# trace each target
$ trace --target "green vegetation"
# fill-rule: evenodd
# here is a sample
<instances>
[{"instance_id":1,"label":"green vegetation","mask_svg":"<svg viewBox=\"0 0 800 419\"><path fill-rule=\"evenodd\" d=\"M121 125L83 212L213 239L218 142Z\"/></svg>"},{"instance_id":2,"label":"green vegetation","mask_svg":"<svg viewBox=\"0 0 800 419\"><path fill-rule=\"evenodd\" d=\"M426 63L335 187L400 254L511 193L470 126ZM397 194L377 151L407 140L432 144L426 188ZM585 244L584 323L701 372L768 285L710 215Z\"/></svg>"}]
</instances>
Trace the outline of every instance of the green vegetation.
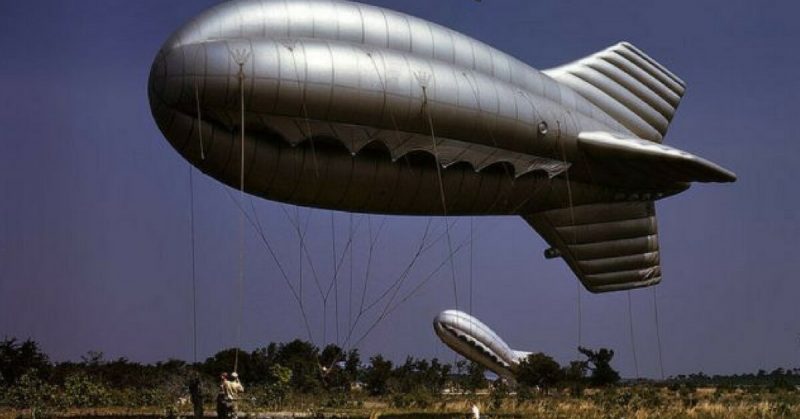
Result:
<instances>
[{"instance_id":1,"label":"green vegetation","mask_svg":"<svg viewBox=\"0 0 800 419\"><path fill-rule=\"evenodd\" d=\"M289 411L365 418L380 411L382 417L463 417L473 402L491 417L594 418L679 418L686 417L709 418L800 417L800 369L776 371L723 377L700 374L680 376L657 382L642 380L632 383L620 383L618 374L611 366L613 350L579 348L586 360L577 360L563 367L544 353L533 354L521 363L516 383L486 380L484 367L461 360L452 365L430 360L409 357L398 365L378 354L363 363L357 350L346 352L334 345L320 349L307 342L297 340L239 353L239 372L246 387L246 399L240 402L241 412ZM232 368L237 350L227 348L197 365L175 360L146 365L123 359L105 360L101 353L90 352L78 362L52 363L34 341L0 340L0 417L76 415L152 415L163 416L188 415L191 411L188 386L192 381L198 382L204 396L206 412L212 412L219 374Z\"/></svg>"},{"instance_id":2,"label":"green vegetation","mask_svg":"<svg viewBox=\"0 0 800 419\"><path fill-rule=\"evenodd\" d=\"M530 355L525 359L521 361L516 375L518 381L522 386L539 388L546 392L551 387L562 382L564 375L558 363L552 358L542 353L535 353Z\"/></svg>"}]
</instances>

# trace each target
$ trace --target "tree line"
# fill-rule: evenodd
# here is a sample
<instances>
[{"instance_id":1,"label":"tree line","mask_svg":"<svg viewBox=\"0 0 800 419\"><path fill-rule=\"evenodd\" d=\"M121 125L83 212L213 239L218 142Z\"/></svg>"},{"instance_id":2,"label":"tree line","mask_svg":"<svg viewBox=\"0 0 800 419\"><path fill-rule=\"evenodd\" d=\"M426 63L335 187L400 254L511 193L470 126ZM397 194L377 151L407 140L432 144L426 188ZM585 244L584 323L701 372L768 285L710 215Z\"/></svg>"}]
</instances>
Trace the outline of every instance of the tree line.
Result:
<instances>
[{"instance_id":1,"label":"tree line","mask_svg":"<svg viewBox=\"0 0 800 419\"><path fill-rule=\"evenodd\" d=\"M442 399L443 394L467 395L488 392L493 402L502 405L503 399L514 393L519 399L558 392L580 396L585 388L615 386L620 380L619 374L612 368L613 350L578 348L585 358L561 367L551 356L540 353L532 354L521 362L512 381L487 379L486 370L480 365L462 360L449 364L435 358L430 360L410 356L399 364L379 354L363 360L357 348L347 351L333 344L321 348L301 340L271 344L251 351L225 349L201 362L193 363L173 359L152 364L143 364L123 358L106 360L100 352L89 352L78 361L52 362L35 341L6 338L0 342L0 406L22 409L59 411L74 408L101 407L153 407L168 408L187 395L187 384L193 380L199 380L207 403L213 404L220 373L231 372L235 363L246 390L247 401L253 408L270 409L305 407L345 407L376 397L396 407L426 408ZM728 377L697 375L670 377L663 385L800 385L800 369L790 370L779 369L772 372Z\"/></svg>"}]
</instances>

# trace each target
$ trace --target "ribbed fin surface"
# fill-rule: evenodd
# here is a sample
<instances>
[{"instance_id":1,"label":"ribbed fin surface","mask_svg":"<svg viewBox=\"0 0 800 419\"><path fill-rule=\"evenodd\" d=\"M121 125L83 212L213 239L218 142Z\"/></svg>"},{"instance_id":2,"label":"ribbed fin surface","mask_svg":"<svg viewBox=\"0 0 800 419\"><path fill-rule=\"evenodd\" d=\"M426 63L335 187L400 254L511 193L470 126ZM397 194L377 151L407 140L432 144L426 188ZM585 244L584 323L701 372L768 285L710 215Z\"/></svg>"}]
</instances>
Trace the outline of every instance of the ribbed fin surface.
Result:
<instances>
[{"instance_id":1,"label":"ribbed fin surface","mask_svg":"<svg viewBox=\"0 0 800 419\"><path fill-rule=\"evenodd\" d=\"M660 282L661 274L655 209L653 201L586 205L547 211L522 217L552 246L559 250L563 258L587 289L592 292L608 292L650 286Z\"/></svg>"},{"instance_id":2,"label":"ribbed fin surface","mask_svg":"<svg viewBox=\"0 0 800 419\"><path fill-rule=\"evenodd\" d=\"M547 75L568 86L641 138L661 143L685 90L685 84L682 80L637 48L625 41L569 64L544 71Z\"/></svg>"}]
</instances>

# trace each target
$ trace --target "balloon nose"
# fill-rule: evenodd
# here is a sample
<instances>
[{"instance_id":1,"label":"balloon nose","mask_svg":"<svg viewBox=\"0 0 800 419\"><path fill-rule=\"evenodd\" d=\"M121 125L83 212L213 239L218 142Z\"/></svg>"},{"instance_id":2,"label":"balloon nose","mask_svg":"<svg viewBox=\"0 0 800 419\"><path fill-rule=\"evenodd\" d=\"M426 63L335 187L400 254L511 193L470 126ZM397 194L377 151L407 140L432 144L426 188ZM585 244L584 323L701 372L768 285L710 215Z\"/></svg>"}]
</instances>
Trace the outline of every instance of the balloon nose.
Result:
<instances>
[{"instance_id":1,"label":"balloon nose","mask_svg":"<svg viewBox=\"0 0 800 419\"><path fill-rule=\"evenodd\" d=\"M446 310L439 313L436 317L434 321L436 323L449 326L453 326L457 324L459 319L462 315L462 313L456 310Z\"/></svg>"},{"instance_id":2,"label":"balloon nose","mask_svg":"<svg viewBox=\"0 0 800 419\"><path fill-rule=\"evenodd\" d=\"M186 64L180 47L176 48L165 45L158 53L152 63L148 83L148 89L150 97L152 103L172 108L176 106L181 96L182 87L186 69Z\"/></svg>"},{"instance_id":3,"label":"balloon nose","mask_svg":"<svg viewBox=\"0 0 800 419\"><path fill-rule=\"evenodd\" d=\"M163 98L164 94L167 75L167 69L164 50L162 49L157 54L151 66L148 82L148 89L151 95L155 95L159 98Z\"/></svg>"},{"instance_id":4,"label":"balloon nose","mask_svg":"<svg viewBox=\"0 0 800 419\"><path fill-rule=\"evenodd\" d=\"M239 67L236 62L236 51L248 56L251 52L250 48L232 40L191 44L180 44L169 42L163 46L153 61L149 78L149 91L152 107L165 107L172 111L178 111L188 115L195 115L198 108L202 108L203 113L213 110L221 112L238 109L239 92L237 87ZM227 119L223 118L217 123L226 123Z\"/></svg>"}]
</instances>

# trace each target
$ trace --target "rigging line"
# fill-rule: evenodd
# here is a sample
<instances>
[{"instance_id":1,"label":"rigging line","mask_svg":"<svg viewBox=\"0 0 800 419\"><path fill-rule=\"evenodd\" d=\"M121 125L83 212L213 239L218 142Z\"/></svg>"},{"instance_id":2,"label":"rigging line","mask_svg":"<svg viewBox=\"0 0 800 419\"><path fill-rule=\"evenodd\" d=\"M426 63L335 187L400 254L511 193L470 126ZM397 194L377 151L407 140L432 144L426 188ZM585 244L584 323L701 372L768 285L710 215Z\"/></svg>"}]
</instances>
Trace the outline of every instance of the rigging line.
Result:
<instances>
[{"instance_id":1,"label":"rigging line","mask_svg":"<svg viewBox=\"0 0 800 419\"><path fill-rule=\"evenodd\" d=\"M300 295L300 299L303 306L304 304L304 296L303 292L304 276L304 272L303 267L304 263L302 247L301 240L302 239L298 239L298 280ZM300 212L299 207L295 206L295 213L298 226L300 222ZM283 205L281 208L284 212L289 220L291 225L291 218Z\"/></svg>"},{"instance_id":2,"label":"rigging line","mask_svg":"<svg viewBox=\"0 0 800 419\"><path fill-rule=\"evenodd\" d=\"M640 377L639 374L638 361L635 340L633 319L632 310L632 300L631 291L627 289L627 303L629 323L629 329L631 345L631 348L633 356L634 367L635 375L637 379Z\"/></svg>"},{"instance_id":3,"label":"rigging line","mask_svg":"<svg viewBox=\"0 0 800 419\"><path fill-rule=\"evenodd\" d=\"M200 101L199 96L199 89L196 79L194 83L195 91L196 109L197 113L198 125L198 132L200 147L201 160L205 160L204 144L203 140L202 131L202 117Z\"/></svg>"},{"instance_id":4,"label":"rigging line","mask_svg":"<svg viewBox=\"0 0 800 419\"><path fill-rule=\"evenodd\" d=\"M370 276L374 251L374 249L381 231L383 224L380 225L379 228L374 237L373 236L372 217L367 214L368 228L368 255L362 290L360 298L359 311L356 317L353 327L355 328L361 317L363 315L368 283Z\"/></svg>"},{"instance_id":5,"label":"rigging line","mask_svg":"<svg viewBox=\"0 0 800 419\"><path fill-rule=\"evenodd\" d=\"M300 309L301 315L303 319L309 339L313 343L314 341L311 332L307 313L305 309L305 303L303 299L302 288L302 271L300 275L299 292L298 294L298 289L293 286L284 269L277 259L273 251L271 246L267 240L264 231L264 229L254 205L252 197L249 200L255 223L254 225L251 221L251 226L255 229L257 233L267 247L281 271L282 276L289 287Z\"/></svg>"},{"instance_id":6,"label":"rigging line","mask_svg":"<svg viewBox=\"0 0 800 419\"><path fill-rule=\"evenodd\" d=\"M469 222L469 306L470 322L469 329L471 334L473 334L473 327L474 323L473 320L474 316L473 311L473 272L474 266L473 262L474 238L474 217L470 215Z\"/></svg>"},{"instance_id":7,"label":"rigging line","mask_svg":"<svg viewBox=\"0 0 800 419\"><path fill-rule=\"evenodd\" d=\"M577 334L578 348L582 347L582 318L581 283L576 284L577 326ZM569 171L568 167L563 174L565 174L568 197L568 203L570 212L571 224L575 226L575 219L572 190ZM556 141L560 148L563 162L566 168L567 163L566 152L561 136L561 126L560 121L557 120L557 139ZM573 229L573 243L577 243L577 229Z\"/></svg>"},{"instance_id":8,"label":"rigging line","mask_svg":"<svg viewBox=\"0 0 800 419\"><path fill-rule=\"evenodd\" d=\"M387 311L396 298L403 284L410 274L418 259L424 252L423 247L429 233L431 223L433 219L429 218L427 222L425 230L419 246L414 255L401 274L395 282L383 292L383 294L375 300L361 312L358 315L362 315L370 311L374 307L393 290L392 294L384 307L381 315Z\"/></svg>"},{"instance_id":9,"label":"rigging line","mask_svg":"<svg viewBox=\"0 0 800 419\"><path fill-rule=\"evenodd\" d=\"M473 83L469 76L475 77L471 72L468 77L467 72L461 72L469 84L478 105L478 109L481 110L482 108L480 97L478 93L476 84ZM513 194L514 187L516 183L517 176L511 175L506 164L502 164L503 170L509 178L511 186L507 194L503 198L507 202ZM493 129L487 125L484 126L494 146L499 148L498 144L494 135ZM513 212L515 213L534 197L531 195L517 205ZM531 100L524 91L519 90L519 92L529 103L535 114L535 108ZM498 198L493 201L490 210L494 208L502 198ZM514 166L515 174L516 172L516 167Z\"/></svg>"},{"instance_id":10,"label":"rigging line","mask_svg":"<svg viewBox=\"0 0 800 419\"><path fill-rule=\"evenodd\" d=\"M399 301L390 309L389 313L397 308L401 304L405 302L411 298L429 282L438 271L444 266L447 261L445 260L432 272L424 279L413 289L403 298ZM450 257L452 257L463 249L467 245L468 239L466 239L459 243L456 247Z\"/></svg>"},{"instance_id":11,"label":"rigging line","mask_svg":"<svg viewBox=\"0 0 800 419\"><path fill-rule=\"evenodd\" d=\"M191 270L192 290L192 312L193 334L193 362L197 364L197 296L196 273L196 256L195 233L194 189L193 182L193 166L189 165L190 208L190 221L191 243L191 260L192 266Z\"/></svg>"},{"instance_id":12,"label":"rigging line","mask_svg":"<svg viewBox=\"0 0 800 419\"><path fill-rule=\"evenodd\" d=\"M344 263L344 259L348 249L352 252L353 238L353 234L351 234L335 268L334 279L329 283L326 291L324 293L320 287L319 291L323 302L323 319L324 323L323 328L323 337L326 337L327 325L327 303L331 291L338 288L338 274ZM359 218L354 230L354 231L358 231L364 218ZM385 217L384 217L380 228L382 229L385 222ZM305 228L306 232L308 228L308 223L307 223ZM307 233L303 233L301 237L305 237ZM310 254L306 253L307 258L311 257ZM310 220L310 211L307 220ZM334 253L334 261L336 257ZM290 217L290 224L292 221ZM311 264L310 258L309 260L310 264ZM312 273L313 272L313 265L312 268Z\"/></svg>"},{"instance_id":13,"label":"rigging line","mask_svg":"<svg viewBox=\"0 0 800 419\"><path fill-rule=\"evenodd\" d=\"M307 216L304 224L302 221L301 210L300 206L295 206L296 226L298 233L298 244L299 246L298 251L299 260L298 258L299 266L299 280L302 282L305 276L303 268L304 266L304 261L305 241L308 234L313 213L310 209L306 211ZM309 264L312 269L312 280L313 278L319 289L321 289L316 272L316 270L311 261ZM305 253L305 255L308 259L311 256Z\"/></svg>"},{"instance_id":14,"label":"rigging line","mask_svg":"<svg viewBox=\"0 0 800 419\"><path fill-rule=\"evenodd\" d=\"M458 293L454 262L452 258L453 249L449 225L446 218L448 214L446 199L441 170L441 164L432 117L428 106L427 87L421 83L423 94L423 110L425 111L431 134L439 187L440 195L442 203L443 214L445 218L445 225L447 237L448 251L450 254L449 258L455 307L458 311L459 304Z\"/></svg>"},{"instance_id":15,"label":"rigging line","mask_svg":"<svg viewBox=\"0 0 800 419\"><path fill-rule=\"evenodd\" d=\"M391 303L393 302L403 283L410 273L421 254L424 253L423 246L429 233L430 226L433 220L430 216L427 221L426 228L423 237L416 253L399 277L392 286L388 287L380 297L374 301L367 307L360 310L355 321L348 332L348 336L345 342L349 343L357 325L362 316L369 311L393 289L395 290L389 301L384 308L382 315L387 311ZM359 339L359 343L363 340L363 336L362 339ZM373 326L368 330L372 330ZM395 289L395 284L397 285Z\"/></svg>"},{"instance_id":16,"label":"rigging line","mask_svg":"<svg viewBox=\"0 0 800 419\"><path fill-rule=\"evenodd\" d=\"M302 247L298 245L298 284L300 301L302 308L304 305L303 283L303 258ZM286 209L285 205L279 205L282 210L289 221L291 225L295 225L292 221L291 217ZM297 223L299 223L300 218L299 211L299 207L294 206Z\"/></svg>"},{"instance_id":17,"label":"rigging line","mask_svg":"<svg viewBox=\"0 0 800 419\"><path fill-rule=\"evenodd\" d=\"M310 225L312 217L315 213L313 209L307 209L306 213L307 213L305 224L302 228L302 233L300 245L301 245L301 249L305 257L312 272L312 276L314 279L320 293L320 297L326 306L328 294L323 292L322 280L317 272L313 254L309 249L308 241ZM298 218L298 230L300 230L300 222ZM300 216L300 210L297 211L298 217Z\"/></svg>"},{"instance_id":18,"label":"rigging line","mask_svg":"<svg viewBox=\"0 0 800 419\"><path fill-rule=\"evenodd\" d=\"M367 215L368 223L368 231L369 235L368 240L368 245L369 243L367 264L359 306L359 310L353 323L349 329L347 338L345 340L345 345L349 344L353 333L365 312L364 306L366 298L367 284L370 276L372 257L373 257L374 247L376 245L385 222L385 216L382 221L382 222L379 226L378 230L373 239L372 230L373 232L372 225L371 216Z\"/></svg>"},{"instance_id":19,"label":"rigging line","mask_svg":"<svg viewBox=\"0 0 800 419\"><path fill-rule=\"evenodd\" d=\"M376 326L378 322L382 321L384 319L401 305L407 301L415 295L444 267L447 262L447 258L446 258L415 287L399 301L395 302L393 306L384 311L376 322L376 323L371 326L370 330ZM460 251L461 251L468 241L474 240L474 236L471 236L461 242L450 256L451 258Z\"/></svg>"},{"instance_id":20,"label":"rigging line","mask_svg":"<svg viewBox=\"0 0 800 419\"><path fill-rule=\"evenodd\" d=\"M368 52L367 55L370 59L372 63L375 70L383 91L384 104L384 108L388 110L391 121L394 128L393 132L395 139L399 141L399 135L400 129L396 121L393 109L387 105L387 99L388 89L379 69L372 52Z\"/></svg>"},{"instance_id":21,"label":"rigging line","mask_svg":"<svg viewBox=\"0 0 800 419\"><path fill-rule=\"evenodd\" d=\"M300 226L299 213L299 208L298 211L297 220L293 220L287 210L282 205L281 207L284 213L289 220L290 223L294 228L299 240L301 255L300 262L302 268L303 255L304 255L310 266L312 274L312 278L324 304L325 302L325 294L319 280L314 263L305 243L305 238L312 214L311 211L309 211L305 227Z\"/></svg>"},{"instance_id":22,"label":"rigging line","mask_svg":"<svg viewBox=\"0 0 800 419\"><path fill-rule=\"evenodd\" d=\"M284 272L283 268L279 263L279 268L280 268L285 280L289 286L298 305L305 323L308 326L307 314L305 310L305 304L302 297L302 281L299 285L299 294L297 293L297 289L292 286L287 274ZM254 222L250 223L258 235L271 251L271 247L266 240L266 235L253 201L252 196L250 196L248 200L250 204L251 211L253 215ZM310 333L310 327L309 330L309 337L311 340Z\"/></svg>"},{"instance_id":23,"label":"rigging line","mask_svg":"<svg viewBox=\"0 0 800 419\"><path fill-rule=\"evenodd\" d=\"M656 325L656 333L658 348L658 359L661 379L664 381L665 377L662 354L662 345L660 329L660 325L658 311L657 296L656 291L656 287L651 287L652 291L652 295L654 312L654 318Z\"/></svg>"},{"instance_id":24,"label":"rigging line","mask_svg":"<svg viewBox=\"0 0 800 419\"><path fill-rule=\"evenodd\" d=\"M305 222L302 221L302 207L295 205L295 223L299 244L299 264L300 281L304 276L304 258L308 261L308 265L311 269L312 277L317 288L323 307L322 332L322 342L325 343L327 339L327 294L323 293L321 284L311 252L308 249L308 238L311 221L315 211L311 209L306 209L306 215ZM290 223L292 223L291 216L289 218ZM286 213L288 218L288 212L284 212Z\"/></svg>"},{"instance_id":25,"label":"rigging line","mask_svg":"<svg viewBox=\"0 0 800 419\"><path fill-rule=\"evenodd\" d=\"M363 288L361 298L360 311L363 306L366 296L367 286L367 282L371 275L373 257L375 252L375 248L379 239L380 235L385 223L385 216L379 225L377 230L373 238L371 222L371 218L372 217L368 218L369 226L369 236L370 238L368 256L368 261L365 273L364 287Z\"/></svg>"},{"instance_id":26,"label":"rigging line","mask_svg":"<svg viewBox=\"0 0 800 419\"><path fill-rule=\"evenodd\" d=\"M354 235L353 226L353 214L349 212L349 224L348 228L349 234L349 242L351 242L351 245L349 249L349 276L348 299L348 330L352 325L352 310L353 288L353 275L354 271L353 264L354 263L353 256L353 247L352 243Z\"/></svg>"},{"instance_id":27,"label":"rigging line","mask_svg":"<svg viewBox=\"0 0 800 419\"><path fill-rule=\"evenodd\" d=\"M431 248L445 237L445 233L440 234L436 239L426 246L425 243L430 232L428 231L433 220L430 216L428 219L428 224L420 244L420 248L401 274L392 284L385 289L381 295L370 303L367 307L363 309L363 314L368 312L382 301L388 294L394 290L389 301L384 307L388 307L395 299L397 294L408 277L419 258ZM446 262L447 258L444 259Z\"/></svg>"},{"instance_id":28,"label":"rigging line","mask_svg":"<svg viewBox=\"0 0 800 419\"><path fill-rule=\"evenodd\" d=\"M330 370L338 362L346 357L351 347L349 344L352 332L352 325L348 324L348 336L342 344L340 340L338 318L339 320L338 309L338 273L341 267L344 263L344 258L349 252L351 260L350 264L351 276L349 300L352 298L352 276L353 268L352 269L353 240L354 234L358 229L364 218L360 218L354 229L352 223L352 213L350 213L350 224L348 240L344 249L337 263L336 257L335 240L335 229L333 217L334 212L331 210L331 223L333 242L334 262L335 266L334 281L331 285L335 286L336 302L337 302L336 309L336 327L337 341L336 345L342 349L341 353L337 356L333 358L327 370ZM370 226L370 244L372 248L377 244L378 237L386 222L386 217L383 217L374 240L372 240L371 219L367 219ZM363 284L365 284L362 295L366 295L366 284L369 274L369 267ZM348 306L348 311L352 310L352 306ZM328 292L332 289L329 287Z\"/></svg>"},{"instance_id":29,"label":"rigging line","mask_svg":"<svg viewBox=\"0 0 800 419\"><path fill-rule=\"evenodd\" d=\"M339 301L338 278L337 279L338 271L336 246L336 242L335 215L333 211L330 211L331 218L330 219L331 223L332 241L332 253L334 268L333 280L335 289L334 294L335 325L336 343L338 347L340 343L339 328ZM342 257L343 259L345 254L343 251Z\"/></svg>"},{"instance_id":30,"label":"rigging line","mask_svg":"<svg viewBox=\"0 0 800 419\"><path fill-rule=\"evenodd\" d=\"M327 288L325 292L325 299L329 298L329 296L334 287L339 287L336 283L338 280L338 275L345 261L345 257L348 249L352 248L353 243L351 234L348 240L345 244L345 248L340 256L336 253L335 242L335 230L332 234L334 238L334 244L333 248L334 254L334 273L333 278L328 284ZM361 218L356 226L356 231L361 225ZM333 232L334 227L333 224L333 220L331 220L331 227ZM333 214L333 211L330 212Z\"/></svg>"},{"instance_id":31,"label":"rigging line","mask_svg":"<svg viewBox=\"0 0 800 419\"><path fill-rule=\"evenodd\" d=\"M399 140L399 128L392 108L387 105L387 87L376 61L371 51L366 51L366 55L370 58L383 91L384 101L384 106L388 112L394 129L393 131L395 138ZM383 298L386 294L392 290L397 281L385 290L383 294L375 301L369 305L366 310L363 307L366 288L366 277L365 280L365 288L362 292L361 302L359 312L354 322L350 325L350 329L348 333L348 342L354 329L364 312L369 310ZM369 276L369 261L371 261L371 253L368 261L367 276ZM403 275L400 276L399 281L404 280ZM352 258L352 249L351 251L351 260ZM413 266L413 261L410 265Z\"/></svg>"},{"instance_id":32,"label":"rigging line","mask_svg":"<svg viewBox=\"0 0 800 419\"><path fill-rule=\"evenodd\" d=\"M345 244L345 248L340 256L338 256L338 263L336 260L337 255L334 255L334 260L335 266L333 279L328 285L328 287L325 293L326 299L329 298L330 293L334 287L339 285L334 283L339 279L338 275L341 269L344 264L344 260L348 249L352 248L352 235ZM360 219L358 225L356 225L356 230L360 226Z\"/></svg>"},{"instance_id":33,"label":"rigging line","mask_svg":"<svg viewBox=\"0 0 800 419\"><path fill-rule=\"evenodd\" d=\"M189 168L190 209L191 250L191 260L192 266L191 270L192 280L192 312L193 334L193 362L197 364L197 296L196 273L196 251L195 228L195 210L194 185L193 176L194 168L190 163ZM201 160L205 160L202 132L202 120L201 107L199 97L199 90L196 77L194 81L197 115L197 121Z\"/></svg>"},{"instance_id":34,"label":"rigging line","mask_svg":"<svg viewBox=\"0 0 800 419\"><path fill-rule=\"evenodd\" d=\"M425 251L432 246L425 246L425 243L430 233L430 229L433 219L429 217L420 243L414 255L396 280L389 286L374 300L364 309L365 313L370 311L374 307L380 303L393 289L394 292L389 301L393 301L394 297L410 274L417 261L425 252ZM438 238L440 239L445 235L443 234Z\"/></svg>"},{"instance_id":35,"label":"rigging line","mask_svg":"<svg viewBox=\"0 0 800 419\"><path fill-rule=\"evenodd\" d=\"M354 233L359 230L363 220L364 219L360 217L354 228L353 234L350 235L341 256L338 256L338 263L335 259L337 255L334 256L334 260L336 264L334 278L338 279L338 274L344 264L344 261L349 249L351 253L353 244L354 246L353 237ZM329 297L331 292L334 288L335 283L333 280L328 284L328 288L323 292L320 285L319 291L324 303ZM306 233L302 233L302 237L305 237ZM305 228L306 232L308 228L308 223ZM307 258L311 256L307 254Z\"/></svg>"},{"instance_id":36,"label":"rigging line","mask_svg":"<svg viewBox=\"0 0 800 419\"><path fill-rule=\"evenodd\" d=\"M393 133L396 140L400 143L399 129L393 109L387 105L387 97L388 91L386 83L379 68L371 50L367 55L372 63L383 90L384 108L388 111L390 119L394 128ZM409 274L419 256L427 250L427 247L417 252L409 265L399 278L382 293L380 297L373 302L366 310L368 311L382 300L392 288L397 287L388 304L394 299L396 294ZM441 188L442 183L438 155L436 142L434 136L433 140L434 152L437 163L437 172L439 176L440 189L442 197L444 211L446 216L447 211L443 192ZM421 244L423 246L430 228L431 218L429 218ZM423 88L424 104L427 103L427 96L426 89L420 77L417 78ZM407 157L404 155L406 163L409 163ZM433 126L431 122L430 127L433 132ZM445 223L447 229L447 221L445 217ZM456 307L457 305L457 291L456 294ZM385 69L385 59L383 62Z\"/></svg>"},{"instance_id":37,"label":"rigging line","mask_svg":"<svg viewBox=\"0 0 800 419\"><path fill-rule=\"evenodd\" d=\"M358 346L374 329L381 322L390 314L414 295L444 267L447 263L447 258L444 259L430 274L425 277L421 283L402 299L386 310L374 321L360 338L356 342L353 346ZM451 258L466 245L466 240L457 246L452 255L449 255Z\"/></svg>"},{"instance_id":38,"label":"rigging line","mask_svg":"<svg viewBox=\"0 0 800 419\"><path fill-rule=\"evenodd\" d=\"M482 112L482 106L479 94L477 88L477 81L474 85L469 76L475 77L471 72L468 77L468 75L466 72L462 72L462 74L467 81L476 100L478 107L479 113ZM497 148L499 148L498 144L494 136L493 129L488 124L483 124L493 144ZM502 166L504 171L513 185L516 179L509 171L507 165L503 164Z\"/></svg>"},{"instance_id":39,"label":"rigging line","mask_svg":"<svg viewBox=\"0 0 800 419\"><path fill-rule=\"evenodd\" d=\"M576 284L576 293L577 315L577 330L578 348L582 347L582 293L580 281Z\"/></svg>"},{"instance_id":40,"label":"rigging line","mask_svg":"<svg viewBox=\"0 0 800 419\"><path fill-rule=\"evenodd\" d=\"M301 107L306 125L308 137L310 144L315 172L315 176L319 179L319 172L314 141L308 114L306 103L306 99L308 79L308 61L304 59L305 72L305 76L301 86L300 77L295 52L296 41L290 40L286 40L283 44L291 53L295 75L298 84L301 88Z\"/></svg>"},{"instance_id":41,"label":"rigging line","mask_svg":"<svg viewBox=\"0 0 800 419\"><path fill-rule=\"evenodd\" d=\"M423 253L428 251L428 250L436 245L440 241L446 237L447 233L447 228L445 228L445 231L441 232L436 238L428 244L427 244L423 250ZM453 228L458 224L459 220L457 219L448 225L451 229ZM443 224L447 222L446 218Z\"/></svg>"},{"instance_id":42,"label":"rigging line","mask_svg":"<svg viewBox=\"0 0 800 419\"><path fill-rule=\"evenodd\" d=\"M314 342L309 323L306 314L302 309L303 305L302 301L299 296L295 287L293 286L285 269L281 263L274 249L267 238L261 226L260 220L255 213L253 218L246 212L244 208L228 189L224 186L220 185L234 204L245 217L248 222L257 234L281 273L281 275L301 309L301 314L303 317L308 336L312 343Z\"/></svg>"},{"instance_id":43,"label":"rigging line","mask_svg":"<svg viewBox=\"0 0 800 419\"><path fill-rule=\"evenodd\" d=\"M240 102L240 130L241 134L240 141L241 145L240 162L240 203L244 204L244 181L245 137L245 115L244 92L244 80L245 76L243 67L249 56L249 52L242 50L236 50L234 58L239 66L238 78L239 82ZM238 305L236 339L236 348L234 364L234 372L238 371L238 362L241 343L241 334L243 315L243 298L245 241L244 232L244 216L241 212L239 219L240 248L239 261Z\"/></svg>"},{"instance_id":44,"label":"rigging line","mask_svg":"<svg viewBox=\"0 0 800 419\"><path fill-rule=\"evenodd\" d=\"M197 295L196 272L195 208L194 186L193 175L194 168L190 163L189 170L190 206L191 253L191 260L192 266L191 270L192 280L192 312L193 334L193 362L197 364ZM201 161L205 159L204 145L202 129L203 125L198 82L196 77L194 80L194 87L197 115L197 122ZM195 60L197 55L197 51L195 51Z\"/></svg>"},{"instance_id":45,"label":"rigging line","mask_svg":"<svg viewBox=\"0 0 800 419\"><path fill-rule=\"evenodd\" d=\"M358 346L371 332L377 325L400 306L419 292L447 263L447 259L446 258L432 271L413 289L404 297L383 313L381 315L378 319L373 322L367 330L357 341L353 346ZM451 257L461 250L466 244L466 240L463 240L457 247ZM475 240L472 236L471 240Z\"/></svg>"},{"instance_id":46,"label":"rigging line","mask_svg":"<svg viewBox=\"0 0 800 419\"><path fill-rule=\"evenodd\" d=\"M368 311L377 304L396 286L396 290L389 302L391 302L410 272L420 255L426 252L428 247L423 247L429 231L432 220L429 216L424 235L420 244L421 248L417 252L410 263L396 281L392 284L373 302L365 309ZM387 103L388 88L372 52L370 51L366 55L369 57L381 85L383 91L384 107L388 112L391 121L393 126L393 133L399 144L400 140L400 129L397 123L394 111ZM421 76L417 76L423 90L424 103L427 103L427 96L426 89L421 80ZM439 170L438 159L438 152L434 151L437 162L437 171ZM406 163L411 167L409 162L407 156L403 156ZM434 149L436 149L435 136L434 138ZM441 185L441 176L439 173L440 187ZM443 205L446 216L446 205ZM442 198L444 203L444 196L442 192ZM385 69L385 59L383 62ZM433 130L432 123L430 129ZM431 246L438 241L437 239Z\"/></svg>"},{"instance_id":47,"label":"rigging line","mask_svg":"<svg viewBox=\"0 0 800 419\"><path fill-rule=\"evenodd\" d=\"M388 110L389 116L392 123L394 137L400 144L400 129L397 123L394 111L387 103L388 88L372 52L371 51L366 54L369 57L381 85L383 91L384 105L385 109ZM373 301L365 311L368 311L382 300L393 287L397 286L397 290L399 290L419 256L427 251L427 246L417 253L401 276L382 293L380 297ZM425 241L428 234L432 219L433 218L429 217L424 236L421 242L421 246L424 246ZM424 100L427 104L427 95L420 76L418 79L423 89ZM439 168L438 161L438 152L434 152L437 162L437 172ZM411 167L406 154L404 158L410 169ZM435 139L434 137L434 149L436 148ZM439 242L437 240L429 246ZM446 214L446 205L443 206ZM385 60L382 60L385 68ZM440 186L441 184L441 176L440 178ZM431 130L433 130L432 123Z\"/></svg>"},{"instance_id":48,"label":"rigging line","mask_svg":"<svg viewBox=\"0 0 800 419\"><path fill-rule=\"evenodd\" d=\"M368 235L367 239L368 249L368 255L365 273L361 295L360 297L359 310L353 323L348 331L348 335L344 342L346 346L350 341L353 331L358 323L360 318L363 313L363 309L367 287L367 281L369 274L372 259L372 255L374 248L372 220L372 216L368 214L366 215L367 221L367 229Z\"/></svg>"}]
</instances>

